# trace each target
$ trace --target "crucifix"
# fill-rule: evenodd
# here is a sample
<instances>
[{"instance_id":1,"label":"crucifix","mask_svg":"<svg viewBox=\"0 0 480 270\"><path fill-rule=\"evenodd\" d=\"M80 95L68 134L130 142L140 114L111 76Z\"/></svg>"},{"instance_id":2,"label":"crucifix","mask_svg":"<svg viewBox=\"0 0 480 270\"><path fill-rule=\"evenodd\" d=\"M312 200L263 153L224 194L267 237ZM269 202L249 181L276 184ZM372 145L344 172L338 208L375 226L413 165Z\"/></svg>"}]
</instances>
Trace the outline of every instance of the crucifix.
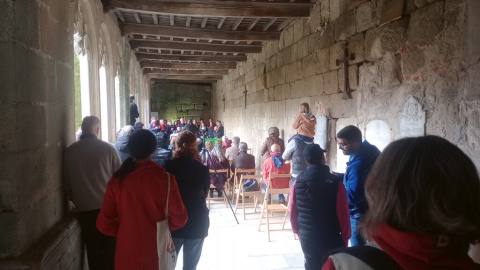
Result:
<instances>
[{"instance_id":1,"label":"crucifix","mask_svg":"<svg viewBox=\"0 0 480 270\"><path fill-rule=\"evenodd\" d=\"M245 89L243 92L245 100L245 107L243 108L247 109L247 92L249 92Z\"/></svg>"},{"instance_id":2,"label":"crucifix","mask_svg":"<svg viewBox=\"0 0 480 270\"><path fill-rule=\"evenodd\" d=\"M223 112L225 112L225 94L223 94L223 99L222 97L223 105Z\"/></svg>"},{"instance_id":3,"label":"crucifix","mask_svg":"<svg viewBox=\"0 0 480 270\"><path fill-rule=\"evenodd\" d=\"M344 58L336 60L336 65L338 66L343 63L344 67L344 90L343 94L342 99L351 99L349 81L348 62L348 61L353 60L355 59L355 55L353 53L349 56L348 48L348 44L347 42L344 46Z\"/></svg>"}]
</instances>

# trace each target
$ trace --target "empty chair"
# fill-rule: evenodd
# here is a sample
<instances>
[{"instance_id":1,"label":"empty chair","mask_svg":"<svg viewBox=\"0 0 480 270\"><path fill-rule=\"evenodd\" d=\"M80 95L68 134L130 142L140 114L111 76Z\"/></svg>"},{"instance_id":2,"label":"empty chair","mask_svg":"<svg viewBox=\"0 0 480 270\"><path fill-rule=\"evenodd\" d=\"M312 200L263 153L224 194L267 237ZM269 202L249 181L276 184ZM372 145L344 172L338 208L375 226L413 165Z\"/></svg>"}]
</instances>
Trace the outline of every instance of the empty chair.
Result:
<instances>
[{"instance_id":1,"label":"empty chair","mask_svg":"<svg viewBox=\"0 0 480 270\"><path fill-rule=\"evenodd\" d=\"M235 208L235 214L238 208L243 209L244 217L245 221L247 214L254 214L258 213L257 208L262 193L260 188L254 191L246 191L243 184L245 180L250 179L256 179L259 186L263 183L263 175L243 175L243 173L240 177L238 193L235 195L237 196ZM254 212L246 213L246 208L253 208ZM252 202L246 203L246 197L252 197ZM241 207L239 204L239 200L240 196L242 198Z\"/></svg>"}]
</instances>

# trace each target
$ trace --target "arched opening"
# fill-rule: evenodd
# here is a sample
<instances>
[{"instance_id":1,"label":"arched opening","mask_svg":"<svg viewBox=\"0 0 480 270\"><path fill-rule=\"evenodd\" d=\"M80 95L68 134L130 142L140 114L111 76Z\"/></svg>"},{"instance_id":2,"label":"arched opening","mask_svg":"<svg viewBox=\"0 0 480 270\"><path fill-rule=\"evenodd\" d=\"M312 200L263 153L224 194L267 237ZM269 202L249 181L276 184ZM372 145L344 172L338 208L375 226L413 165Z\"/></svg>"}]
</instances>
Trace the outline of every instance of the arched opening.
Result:
<instances>
[{"instance_id":1,"label":"arched opening","mask_svg":"<svg viewBox=\"0 0 480 270\"><path fill-rule=\"evenodd\" d=\"M115 113L116 119L115 117L116 122L115 129L116 130L118 131L122 126L121 122L120 105L120 83L118 74L117 74L114 79L114 83L115 103Z\"/></svg>"},{"instance_id":2,"label":"arched opening","mask_svg":"<svg viewBox=\"0 0 480 270\"><path fill-rule=\"evenodd\" d=\"M107 141L108 141L109 137L108 122L109 124L108 117L108 107L107 86L107 80L105 67L103 64L99 70L100 93L100 106L101 132L101 136L102 140Z\"/></svg>"},{"instance_id":3,"label":"arched opening","mask_svg":"<svg viewBox=\"0 0 480 270\"><path fill-rule=\"evenodd\" d=\"M75 52L74 57L75 97L75 128L77 129L80 127L83 117L90 115L90 103L89 80L89 68L88 53L84 48L85 38L78 33L74 35L74 50Z\"/></svg>"}]
</instances>

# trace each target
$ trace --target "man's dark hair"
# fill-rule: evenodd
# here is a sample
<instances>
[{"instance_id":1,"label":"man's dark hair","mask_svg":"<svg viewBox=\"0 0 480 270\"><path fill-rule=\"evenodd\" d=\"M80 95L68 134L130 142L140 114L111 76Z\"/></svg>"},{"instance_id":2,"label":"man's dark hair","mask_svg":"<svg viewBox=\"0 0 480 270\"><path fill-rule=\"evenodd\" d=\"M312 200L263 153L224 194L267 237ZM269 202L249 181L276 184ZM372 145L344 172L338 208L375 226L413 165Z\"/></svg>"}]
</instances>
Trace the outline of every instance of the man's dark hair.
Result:
<instances>
[{"instance_id":1,"label":"man's dark hair","mask_svg":"<svg viewBox=\"0 0 480 270\"><path fill-rule=\"evenodd\" d=\"M317 144L310 144L305 147L305 148L303 152L303 155L306 162L313 165L320 165L323 163L322 160L325 151Z\"/></svg>"},{"instance_id":2,"label":"man's dark hair","mask_svg":"<svg viewBox=\"0 0 480 270\"><path fill-rule=\"evenodd\" d=\"M361 143L362 141L362 134L360 130L355 126L351 125L349 125L340 130L337 134L337 138L339 138L347 140L349 142L356 142Z\"/></svg>"},{"instance_id":3,"label":"man's dark hair","mask_svg":"<svg viewBox=\"0 0 480 270\"><path fill-rule=\"evenodd\" d=\"M130 101L132 101L136 98L135 97L134 95L130 95Z\"/></svg>"}]
</instances>

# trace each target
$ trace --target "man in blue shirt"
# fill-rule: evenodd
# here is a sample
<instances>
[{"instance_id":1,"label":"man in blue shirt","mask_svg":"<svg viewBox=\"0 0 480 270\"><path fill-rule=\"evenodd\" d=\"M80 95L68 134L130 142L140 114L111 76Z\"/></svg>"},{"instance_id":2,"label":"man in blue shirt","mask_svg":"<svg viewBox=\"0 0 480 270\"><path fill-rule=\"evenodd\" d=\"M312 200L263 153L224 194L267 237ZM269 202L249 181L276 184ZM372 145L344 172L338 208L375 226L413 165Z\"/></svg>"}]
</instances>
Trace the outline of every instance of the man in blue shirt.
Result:
<instances>
[{"instance_id":1,"label":"man in blue shirt","mask_svg":"<svg viewBox=\"0 0 480 270\"><path fill-rule=\"evenodd\" d=\"M356 127L351 125L344 128L337 133L337 143L340 150L342 150L344 155L348 155L350 156L345 175L338 173L337 175L342 178L345 186L348 200L350 215L352 234L350 241L352 246L361 245L365 244L365 240L357 229L360 217L365 213L368 207L364 191L364 183L372 167L380 153L379 149L376 146L372 145L366 140L362 142L362 132Z\"/></svg>"}]
</instances>

